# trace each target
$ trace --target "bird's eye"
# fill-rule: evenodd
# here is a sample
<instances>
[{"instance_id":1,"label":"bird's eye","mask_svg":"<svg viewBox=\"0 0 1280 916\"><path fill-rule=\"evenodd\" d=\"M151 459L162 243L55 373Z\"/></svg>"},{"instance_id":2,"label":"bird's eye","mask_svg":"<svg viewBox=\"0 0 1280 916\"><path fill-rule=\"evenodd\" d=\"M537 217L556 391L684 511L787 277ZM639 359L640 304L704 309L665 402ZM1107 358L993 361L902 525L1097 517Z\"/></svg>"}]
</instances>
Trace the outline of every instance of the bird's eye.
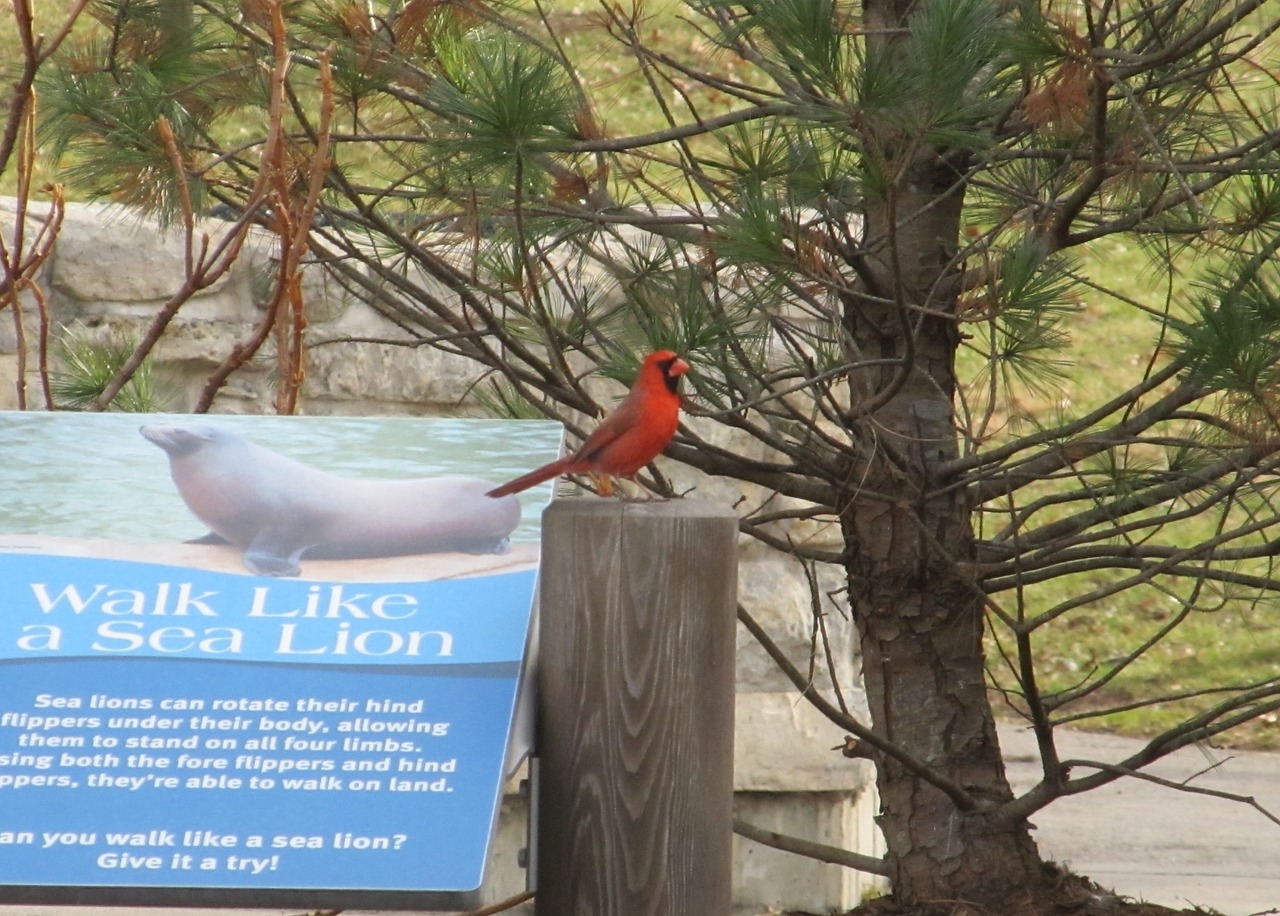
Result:
<instances>
[{"instance_id":1,"label":"bird's eye","mask_svg":"<svg viewBox=\"0 0 1280 916\"><path fill-rule=\"evenodd\" d=\"M662 374L663 380L668 391L673 394L677 394L680 381L680 374L672 372L674 366L681 360L677 355L670 358L662 360L657 364Z\"/></svg>"}]
</instances>

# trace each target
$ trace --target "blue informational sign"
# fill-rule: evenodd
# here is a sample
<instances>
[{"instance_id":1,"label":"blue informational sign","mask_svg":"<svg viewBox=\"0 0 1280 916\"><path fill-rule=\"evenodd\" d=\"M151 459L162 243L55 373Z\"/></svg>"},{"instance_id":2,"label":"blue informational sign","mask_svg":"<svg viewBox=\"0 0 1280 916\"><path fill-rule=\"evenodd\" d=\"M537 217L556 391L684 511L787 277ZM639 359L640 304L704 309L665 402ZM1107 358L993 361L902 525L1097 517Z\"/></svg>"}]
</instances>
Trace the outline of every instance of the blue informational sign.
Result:
<instances>
[{"instance_id":1,"label":"blue informational sign","mask_svg":"<svg viewBox=\"0 0 1280 916\"><path fill-rule=\"evenodd\" d=\"M496 532L405 545L384 532L434 512L452 535L494 508L483 502L466 503L458 516L439 515L437 504L459 502L558 454L559 426L468 421L199 418L0 414L0 453L15 476L0 499L0 898L11 902L210 904L426 909L471 906L477 896L510 758L510 739L525 665L536 573L537 518L547 489L525 496ZM449 496L413 503L417 478L446 479ZM231 543L182 543L206 532L206 524ZM386 504L380 491L408 485ZM195 453L198 474L181 465ZM474 494L468 477L487 481Z\"/></svg>"}]
</instances>

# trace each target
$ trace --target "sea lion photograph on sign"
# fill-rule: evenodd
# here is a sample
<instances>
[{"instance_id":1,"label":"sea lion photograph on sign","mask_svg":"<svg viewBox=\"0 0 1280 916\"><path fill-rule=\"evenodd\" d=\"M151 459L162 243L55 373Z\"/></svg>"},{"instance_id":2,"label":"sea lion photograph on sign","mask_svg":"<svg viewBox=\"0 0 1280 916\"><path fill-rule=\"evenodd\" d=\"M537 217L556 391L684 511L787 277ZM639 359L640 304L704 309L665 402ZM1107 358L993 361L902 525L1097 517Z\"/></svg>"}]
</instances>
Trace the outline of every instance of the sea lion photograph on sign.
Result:
<instances>
[{"instance_id":1,"label":"sea lion photograph on sign","mask_svg":"<svg viewBox=\"0 0 1280 916\"><path fill-rule=\"evenodd\" d=\"M503 553L522 513L515 497L494 500L484 495L493 484L480 478L460 475L399 479L365 479L339 476L290 458L218 426L202 424L177 426L147 425L140 428L142 436L168 454L172 478L189 510L212 531L196 542L233 544L244 551L243 562L249 571L262 576L299 576L301 558L332 559L379 557L438 552Z\"/></svg>"},{"instance_id":2,"label":"sea lion photograph on sign","mask_svg":"<svg viewBox=\"0 0 1280 916\"><path fill-rule=\"evenodd\" d=\"M215 535L184 503L172 476L167 454L138 432L140 426L195 428L209 425L248 440L303 468L270 463L278 471L270 480L284 486L314 477L347 493L352 481L380 484L375 491L395 492L381 484L422 478L483 480L489 488L527 468L530 462L551 460L563 449L563 428L547 421L508 421L474 418L200 415L46 412L0 412L0 453L6 460L6 487L0 501L0 552L108 559L255 577L244 561L247 548ZM438 542L440 551L326 559L307 549L295 561L300 579L328 582L384 582L427 581L497 575L536 567L542 505L537 499L521 498L521 516L504 553L461 551L501 549L506 517L486 516L479 539L447 537ZM465 526L473 523L468 484L427 502L420 514L442 521L438 511L456 499ZM397 493L392 511L382 513L383 522L411 514L407 499ZM433 549L425 539L394 545L394 549ZM366 493L363 508L376 515L376 505ZM485 512L494 509L487 497L479 504ZM224 500L232 480L217 491ZM423 485L414 492L430 495L432 489ZM310 495L324 489L313 484Z\"/></svg>"}]
</instances>

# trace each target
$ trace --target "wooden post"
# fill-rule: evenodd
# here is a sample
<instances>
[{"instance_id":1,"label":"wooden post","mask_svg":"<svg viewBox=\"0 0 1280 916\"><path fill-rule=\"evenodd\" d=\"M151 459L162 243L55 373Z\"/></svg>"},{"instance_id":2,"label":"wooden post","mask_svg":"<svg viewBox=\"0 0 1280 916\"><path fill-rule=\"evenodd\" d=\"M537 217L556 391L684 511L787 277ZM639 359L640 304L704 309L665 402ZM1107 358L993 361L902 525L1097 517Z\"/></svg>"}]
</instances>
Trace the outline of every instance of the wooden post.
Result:
<instances>
[{"instance_id":1,"label":"wooden post","mask_svg":"<svg viewBox=\"0 0 1280 916\"><path fill-rule=\"evenodd\" d=\"M730 913L737 518L730 508L692 499L643 504L585 498L556 501L543 513L538 710L539 793L536 860L536 914L543 916L723 916Z\"/></svg>"}]
</instances>

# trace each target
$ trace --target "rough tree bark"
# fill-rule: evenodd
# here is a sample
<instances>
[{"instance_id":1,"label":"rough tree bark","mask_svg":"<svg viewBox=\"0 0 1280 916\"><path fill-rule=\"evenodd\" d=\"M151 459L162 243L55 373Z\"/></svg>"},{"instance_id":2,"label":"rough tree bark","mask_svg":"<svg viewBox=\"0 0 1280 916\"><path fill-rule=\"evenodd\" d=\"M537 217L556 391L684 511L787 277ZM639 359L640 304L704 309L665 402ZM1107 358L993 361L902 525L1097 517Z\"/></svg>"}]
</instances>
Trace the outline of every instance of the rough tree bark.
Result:
<instances>
[{"instance_id":1,"label":"rough tree bark","mask_svg":"<svg viewBox=\"0 0 1280 916\"><path fill-rule=\"evenodd\" d=\"M975 559L972 506L964 488L940 488L933 468L957 455L954 365L960 339L955 315L959 266L955 260L964 194L963 163L940 148L894 144L893 129L869 122L863 130L867 149L880 151L865 167L876 172L866 183L864 225L867 259L858 265L861 291L844 299L844 324L857 361L870 359L877 368L854 370L850 421L855 433L844 505L840 507L850 599L860 635L865 683L874 729L964 792L954 798L899 761L877 757L877 777L892 885L900 903L919 903L942 899L1003 903L1044 889L1047 876L1025 822L994 818L986 811L1012 797L1002 762L984 677L982 593L966 571ZM913 4L899 0L866 0L864 20L869 30L884 29L880 42L892 42Z\"/></svg>"}]
</instances>

